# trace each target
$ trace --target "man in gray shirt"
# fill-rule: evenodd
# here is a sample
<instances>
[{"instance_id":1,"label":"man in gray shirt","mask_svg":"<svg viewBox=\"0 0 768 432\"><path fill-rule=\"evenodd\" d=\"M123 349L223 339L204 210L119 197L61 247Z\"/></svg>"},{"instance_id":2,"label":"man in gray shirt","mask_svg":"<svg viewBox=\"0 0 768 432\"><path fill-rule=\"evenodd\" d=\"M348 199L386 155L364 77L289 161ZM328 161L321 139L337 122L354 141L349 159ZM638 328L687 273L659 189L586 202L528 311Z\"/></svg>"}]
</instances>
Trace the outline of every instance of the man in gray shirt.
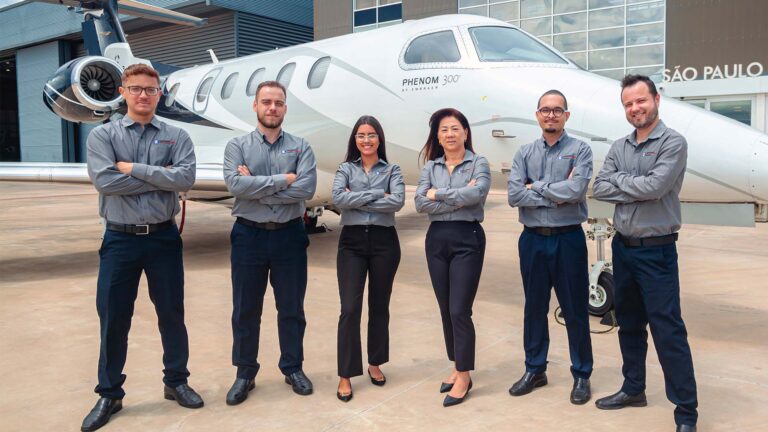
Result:
<instances>
[{"instance_id":1,"label":"man in gray shirt","mask_svg":"<svg viewBox=\"0 0 768 432\"><path fill-rule=\"evenodd\" d=\"M518 208L520 222L525 226L518 245L525 298L524 330L525 374L508 390L512 396L522 396L547 383L546 369L549 343L548 322L547 318L552 286L564 315L568 335L572 374L574 381L570 397L572 404L585 404L591 397L590 380L593 364L588 312L588 264L586 240L581 224L587 219L586 193L592 173L592 151L586 143L568 135L564 127L570 115L565 97L559 90L551 90L544 93L539 100L536 117L542 129L542 137L520 148L515 157L508 181L508 199L511 206Z\"/></svg>"},{"instance_id":2,"label":"man in gray shirt","mask_svg":"<svg viewBox=\"0 0 768 432\"><path fill-rule=\"evenodd\" d=\"M645 362L647 351L647 329L649 325L665 379L667 397L676 407L674 416L678 431L690 432L696 430L697 414L697 395L692 360L685 325L681 316L676 241L681 222L679 195L686 167L687 145L685 138L665 125L657 116L660 97L652 80L643 75L628 75L623 79L621 96L627 119L636 129L629 135L613 143L593 187L594 198L615 203L614 224L618 232L612 243L616 317L619 325L619 339L623 360L624 382L619 392L596 401L599 409L617 409L629 406L645 406Z\"/></svg>"},{"instance_id":3,"label":"man in gray shirt","mask_svg":"<svg viewBox=\"0 0 768 432\"><path fill-rule=\"evenodd\" d=\"M281 125L287 110L285 87L276 81L265 81L258 86L253 106L258 122L257 129L247 135L233 139L226 146L224 160L224 176L227 187L236 198L231 214L236 217L231 234L231 256L233 295L233 312L232 316L233 340L232 362L237 368L236 379L227 395L226 404L235 405L243 402L255 385L254 380L260 366L257 362L261 314L268 279L272 284L278 312L278 329L281 353L279 365L287 383L292 385L294 392L303 395L312 394L312 384L302 370L303 354L303 338L306 325L303 306L307 280L307 247L309 242L302 219L306 209L304 201L313 197L316 186L316 164L314 155L307 141L283 131Z\"/></svg>"},{"instance_id":4,"label":"man in gray shirt","mask_svg":"<svg viewBox=\"0 0 768 432\"><path fill-rule=\"evenodd\" d=\"M184 321L184 278L181 239L173 217L180 211L178 193L189 190L195 181L195 157L191 140L185 131L162 122L155 117L155 110L160 98L159 74L148 65L138 64L127 67L123 73L120 91L127 105L127 115L120 120L108 123L93 130L87 140L87 164L89 176L99 193L99 213L107 223L101 248L96 300L101 330L101 343L96 392L102 397L83 421L81 431L93 431L105 425L112 415L122 409L123 387L126 376L122 373L127 353L127 340L141 273L146 274L150 297L156 309L163 348L164 397L188 408L203 407L203 399L187 384L188 336Z\"/></svg>"}]
</instances>

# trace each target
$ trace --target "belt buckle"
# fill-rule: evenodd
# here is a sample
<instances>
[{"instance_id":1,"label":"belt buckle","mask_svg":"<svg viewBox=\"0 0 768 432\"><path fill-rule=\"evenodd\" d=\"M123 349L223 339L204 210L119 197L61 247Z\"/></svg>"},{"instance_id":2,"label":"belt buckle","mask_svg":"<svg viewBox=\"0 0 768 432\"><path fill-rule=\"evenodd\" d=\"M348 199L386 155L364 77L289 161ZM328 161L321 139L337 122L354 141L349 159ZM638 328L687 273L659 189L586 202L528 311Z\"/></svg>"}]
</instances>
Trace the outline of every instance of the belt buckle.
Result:
<instances>
[{"instance_id":1,"label":"belt buckle","mask_svg":"<svg viewBox=\"0 0 768 432\"><path fill-rule=\"evenodd\" d=\"M551 236L553 232L552 228L548 227L543 227L541 228L543 236Z\"/></svg>"},{"instance_id":2,"label":"belt buckle","mask_svg":"<svg viewBox=\"0 0 768 432\"><path fill-rule=\"evenodd\" d=\"M149 233L149 226L148 224L144 224L142 225L134 225L138 228L139 227L143 227L145 230L145 232L136 232L135 235L148 235Z\"/></svg>"},{"instance_id":3,"label":"belt buckle","mask_svg":"<svg viewBox=\"0 0 768 432\"><path fill-rule=\"evenodd\" d=\"M265 229L270 230L275 230L277 224L274 222L267 222L265 225Z\"/></svg>"}]
</instances>

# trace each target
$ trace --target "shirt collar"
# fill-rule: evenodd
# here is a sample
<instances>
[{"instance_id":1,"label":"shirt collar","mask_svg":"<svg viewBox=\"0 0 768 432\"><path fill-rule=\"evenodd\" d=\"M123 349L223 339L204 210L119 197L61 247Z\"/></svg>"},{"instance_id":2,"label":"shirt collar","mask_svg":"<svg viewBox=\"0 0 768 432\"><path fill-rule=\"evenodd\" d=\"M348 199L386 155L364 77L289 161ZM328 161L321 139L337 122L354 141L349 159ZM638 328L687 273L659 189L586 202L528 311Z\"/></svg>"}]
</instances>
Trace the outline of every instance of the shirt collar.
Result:
<instances>
[{"instance_id":1,"label":"shirt collar","mask_svg":"<svg viewBox=\"0 0 768 432\"><path fill-rule=\"evenodd\" d=\"M377 165L382 164L386 166L387 165L388 165L387 161L381 158L379 158L376 164ZM362 166L362 159L363 158L359 157L353 161L353 163L358 164Z\"/></svg>"},{"instance_id":2,"label":"shirt collar","mask_svg":"<svg viewBox=\"0 0 768 432\"><path fill-rule=\"evenodd\" d=\"M254 134L261 143L265 144L269 144L269 143L266 138L265 134L263 134L257 127L254 132ZM280 141L284 136L284 131L282 128L277 138L273 144L274 144Z\"/></svg>"},{"instance_id":3,"label":"shirt collar","mask_svg":"<svg viewBox=\"0 0 768 432\"><path fill-rule=\"evenodd\" d=\"M474 154L471 150L467 149L465 149L465 154L462 163L466 161L474 159ZM445 155L443 155L434 160L435 163L444 164L445 166Z\"/></svg>"},{"instance_id":4,"label":"shirt collar","mask_svg":"<svg viewBox=\"0 0 768 432\"><path fill-rule=\"evenodd\" d=\"M120 121L121 125L124 127L129 127L135 124L137 124L137 122L130 117L130 116L126 114ZM154 127L159 130L161 127L160 122L156 116L153 116L148 125L152 125Z\"/></svg>"},{"instance_id":5,"label":"shirt collar","mask_svg":"<svg viewBox=\"0 0 768 432\"><path fill-rule=\"evenodd\" d=\"M560 136L552 147L554 147L553 148L557 146L562 142L566 141L568 137L567 131L564 128ZM540 142L540 145L544 147L545 149L549 147L549 146L546 140L543 136L539 138Z\"/></svg>"},{"instance_id":6,"label":"shirt collar","mask_svg":"<svg viewBox=\"0 0 768 432\"><path fill-rule=\"evenodd\" d=\"M647 138L645 142L651 140L655 140L661 138L665 132L666 132L667 128L663 121L659 119L659 121L651 132ZM640 145L637 142L637 130L635 130L627 137L627 141L634 146Z\"/></svg>"}]
</instances>

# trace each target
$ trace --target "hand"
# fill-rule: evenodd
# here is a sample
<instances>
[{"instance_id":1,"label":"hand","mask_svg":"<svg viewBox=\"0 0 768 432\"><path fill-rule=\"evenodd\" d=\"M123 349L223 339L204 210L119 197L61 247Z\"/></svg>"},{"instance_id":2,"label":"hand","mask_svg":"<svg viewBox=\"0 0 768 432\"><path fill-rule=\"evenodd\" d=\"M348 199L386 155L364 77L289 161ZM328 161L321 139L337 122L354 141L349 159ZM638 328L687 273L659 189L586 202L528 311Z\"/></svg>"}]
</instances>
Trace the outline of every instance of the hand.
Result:
<instances>
[{"instance_id":1,"label":"hand","mask_svg":"<svg viewBox=\"0 0 768 432\"><path fill-rule=\"evenodd\" d=\"M385 197L388 196L390 196L390 193L385 192Z\"/></svg>"},{"instance_id":2,"label":"hand","mask_svg":"<svg viewBox=\"0 0 768 432\"><path fill-rule=\"evenodd\" d=\"M572 179L574 172L573 168L572 168L569 173L567 177L568 180Z\"/></svg>"},{"instance_id":3,"label":"hand","mask_svg":"<svg viewBox=\"0 0 768 432\"><path fill-rule=\"evenodd\" d=\"M437 189L433 188L432 188L428 190L426 194L426 197L431 200L434 201L436 200L436 193Z\"/></svg>"},{"instance_id":4,"label":"hand","mask_svg":"<svg viewBox=\"0 0 768 432\"><path fill-rule=\"evenodd\" d=\"M292 173L287 173L286 176L286 181L288 186L289 186L296 181L297 177L297 175Z\"/></svg>"},{"instance_id":5,"label":"hand","mask_svg":"<svg viewBox=\"0 0 768 432\"><path fill-rule=\"evenodd\" d=\"M345 189L345 192L351 192L351 191L347 186Z\"/></svg>"},{"instance_id":6,"label":"hand","mask_svg":"<svg viewBox=\"0 0 768 432\"><path fill-rule=\"evenodd\" d=\"M475 186L476 184L476 179L473 179L469 181L468 186Z\"/></svg>"},{"instance_id":7,"label":"hand","mask_svg":"<svg viewBox=\"0 0 768 432\"><path fill-rule=\"evenodd\" d=\"M239 165L238 168L238 173L242 176L251 176L251 174L247 166L245 165Z\"/></svg>"},{"instance_id":8,"label":"hand","mask_svg":"<svg viewBox=\"0 0 768 432\"><path fill-rule=\"evenodd\" d=\"M526 183L526 188L530 190L532 187L532 183L528 183L527 185Z\"/></svg>"},{"instance_id":9,"label":"hand","mask_svg":"<svg viewBox=\"0 0 768 432\"><path fill-rule=\"evenodd\" d=\"M133 166L133 163L129 162L124 162L120 161L116 163L116 168L122 173L126 175L131 175L132 170Z\"/></svg>"}]
</instances>

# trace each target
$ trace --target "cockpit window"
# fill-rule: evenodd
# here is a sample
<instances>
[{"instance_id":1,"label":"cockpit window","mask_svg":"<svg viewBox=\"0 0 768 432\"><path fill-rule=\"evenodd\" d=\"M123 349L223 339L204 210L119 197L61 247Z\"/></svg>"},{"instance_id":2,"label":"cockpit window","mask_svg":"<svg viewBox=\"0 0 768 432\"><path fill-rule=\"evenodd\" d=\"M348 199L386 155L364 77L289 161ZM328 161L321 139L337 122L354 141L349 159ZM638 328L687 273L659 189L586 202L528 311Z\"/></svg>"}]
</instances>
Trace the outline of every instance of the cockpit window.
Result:
<instances>
[{"instance_id":1,"label":"cockpit window","mask_svg":"<svg viewBox=\"0 0 768 432\"><path fill-rule=\"evenodd\" d=\"M495 26L487 26L483 27L474 27L469 30L476 48L480 61L491 62L500 62L504 61L550 63L566 64L567 61L538 41L515 28Z\"/></svg>"},{"instance_id":2,"label":"cockpit window","mask_svg":"<svg viewBox=\"0 0 768 432\"><path fill-rule=\"evenodd\" d=\"M418 37L411 42L406 51L404 57L405 64L433 63L442 62L456 62L460 60L461 56L452 31L448 30L429 34Z\"/></svg>"}]
</instances>

